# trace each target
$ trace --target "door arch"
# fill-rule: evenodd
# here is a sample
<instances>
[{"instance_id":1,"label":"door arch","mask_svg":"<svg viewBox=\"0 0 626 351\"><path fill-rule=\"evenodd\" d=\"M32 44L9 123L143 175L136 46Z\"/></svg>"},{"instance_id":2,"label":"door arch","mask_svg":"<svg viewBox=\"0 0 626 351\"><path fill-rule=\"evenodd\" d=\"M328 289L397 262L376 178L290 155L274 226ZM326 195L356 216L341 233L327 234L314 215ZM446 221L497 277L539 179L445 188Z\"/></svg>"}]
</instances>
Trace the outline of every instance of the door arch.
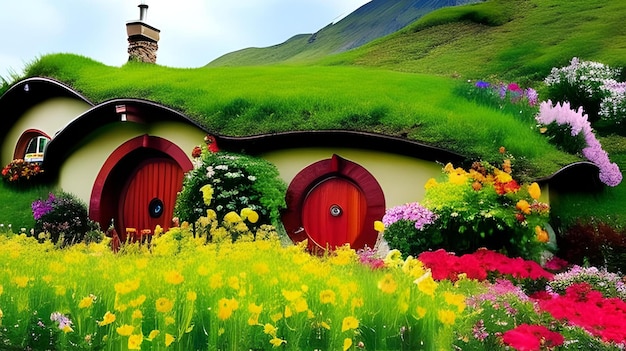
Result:
<instances>
[{"instance_id":1,"label":"door arch","mask_svg":"<svg viewBox=\"0 0 626 351\"><path fill-rule=\"evenodd\" d=\"M103 165L95 180L91 195L89 206L89 215L91 219L98 222L103 230L109 227L112 221L118 234L124 237L127 224L137 225L136 230L149 229L154 230L155 224L160 224L165 231L171 226L171 215L168 208L173 211L174 203L170 196L166 198L165 194L175 194L182 189L183 179L183 174L193 168L191 161L182 149L168 140L154 136L142 135L127 141L112 152ZM125 217L130 218L131 214L124 215L120 210L125 203L124 198L130 193L138 192L141 184L147 184L141 179L148 179L151 172L161 173L170 171L169 182L162 182L160 178L152 179L146 187L156 186L161 188L151 189L157 193L147 193L162 201L161 215L157 217L158 221L147 219L140 221L125 223L121 220L121 214ZM149 211L155 205L151 205L152 197L147 203L137 203L138 208L143 211L143 216L150 216ZM162 169L151 170L151 167L162 167ZM134 198L139 199L140 195L135 194ZM176 176L180 172L180 178Z\"/></svg>"},{"instance_id":2,"label":"door arch","mask_svg":"<svg viewBox=\"0 0 626 351\"><path fill-rule=\"evenodd\" d=\"M287 208L281 217L291 241L298 242L308 239L310 251L333 249L344 244L348 244L355 249L374 246L378 235L374 228L374 221L382 219L385 209L384 193L377 180L364 167L333 154L331 159L322 160L308 166L297 174L289 185L286 196Z\"/></svg>"}]
</instances>

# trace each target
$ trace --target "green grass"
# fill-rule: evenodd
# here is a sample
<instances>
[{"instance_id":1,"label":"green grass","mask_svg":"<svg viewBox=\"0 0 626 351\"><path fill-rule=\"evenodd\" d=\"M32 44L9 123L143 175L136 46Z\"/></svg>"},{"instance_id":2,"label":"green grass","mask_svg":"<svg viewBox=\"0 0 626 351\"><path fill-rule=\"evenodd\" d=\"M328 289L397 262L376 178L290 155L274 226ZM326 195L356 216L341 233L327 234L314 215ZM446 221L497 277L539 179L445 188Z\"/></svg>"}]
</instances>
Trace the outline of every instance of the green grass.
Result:
<instances>
[{"instance_id":1,"label":"green grass","mask_svg":"<svg viewBox=\"0 0 626 351\"><path fill-rule=\"evenodd\" d=\"M52 75L70 83L77 89L96 102L125 96L155 100L188 114L216 133L235 136L298 130L350 129L396 135L446 148L473 158L494 159L499 147L504 146L518 158L526 160L530 176L546 176L579 158L561 152L547 143L545 139L511 114L478 105L455 93L459 80L428 75L397 72L362 67L280 66L177 69L145 64L132 63L119 68L105 66L78 56L60 54L45 56L30 66L28 75Z\"/></svg>"},{"instance_id":2,"label":"green grass","mask_svg":"<svg viewBox=\"0 0 626 351\"><path fill-rule=\"evenodd\" d=\"M4 230L7 230L9 223L12 227L12 231L17 234L23 227L28 231L34 227L35 222L33 218L31 207L32 202L40 198L47 198L51 188L44 186L37 186L29 188L18 189L5 183L4 181L0 181L0 224L4 224Z\"/></svg>"},{"instance_id":3,"label":"green grass","mask_svg":"<svg viewBox=\"0 0 626 351\"><path fill-rule=\"evenodd\" d=\"M437 10L423 17L401 31L380 39L354 50L322 59L321 64L348 64L370 66L395 70L479 79L493 76L525 83L537 82L547 75L552 67L559 67L566 64L574 56L587 60L599 61L614 66L626 67L626 29L621 25L626 7L626 2L616 1L598 2L594 0L579 0L575 2L565 2L557 0L492 0L484 3Z\"/></svg>"}]
</instances>

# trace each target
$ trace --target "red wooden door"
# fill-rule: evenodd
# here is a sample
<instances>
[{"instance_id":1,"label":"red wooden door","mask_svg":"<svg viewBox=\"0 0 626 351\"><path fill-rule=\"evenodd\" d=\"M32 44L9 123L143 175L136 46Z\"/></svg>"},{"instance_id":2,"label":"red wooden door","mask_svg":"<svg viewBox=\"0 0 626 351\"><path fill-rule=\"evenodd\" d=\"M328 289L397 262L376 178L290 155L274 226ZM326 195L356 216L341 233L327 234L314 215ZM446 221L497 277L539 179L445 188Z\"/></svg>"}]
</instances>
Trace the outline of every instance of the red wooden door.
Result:
<instances>
[{"instance_id":1,"label":"red wooden door","mask_svg":"<svg viewBox=\"0 0 626 351\"><path fill-rule=\"evenodd\" d=\"M315 186L306 197L301 214L304 228L309 237L321 248L334 249L338 246L348 243L352 246L362 231L367 213L367 201L362 191L350 181L342 178L334 177L325 180Z\"/></svg>"},{"instance_id":2,"label":"red wooden door","mask_svg":"<svg viewBox=\"0 0 626 351\"><path fill-rule=\"evenodd\" d=\"M151 158L139 164L128 180L121 194L119 209L119 217L122 233L127 228L135 228L139 234L141 230L148 229L154 231L156 225L160 225L166 231L170 226L177 194L182 188L184 173L180 166L173 160L165 158Z\"/></svg>"}]
</instances>

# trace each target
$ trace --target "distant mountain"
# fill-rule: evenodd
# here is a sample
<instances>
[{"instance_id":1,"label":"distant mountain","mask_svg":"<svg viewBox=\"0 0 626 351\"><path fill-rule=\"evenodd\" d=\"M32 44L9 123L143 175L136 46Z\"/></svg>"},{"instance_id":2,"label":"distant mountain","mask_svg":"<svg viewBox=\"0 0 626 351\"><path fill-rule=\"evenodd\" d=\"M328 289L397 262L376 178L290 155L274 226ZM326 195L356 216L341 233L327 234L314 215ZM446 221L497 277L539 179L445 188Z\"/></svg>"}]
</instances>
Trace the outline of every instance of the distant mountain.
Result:
<instances>
[{"instance_id":1,"label":"distant mountain","mask_svg":"<svg viewBox=\"0 0 626 351\"><path fill-rule=\"evenodd\" d=\"M395 32L405 27L426 14L440 8L479 2L482 0L372 0L336 23L332 23L312 34L299 34L278 45L264 48L247 48L224 55L211 62L206 66L231 66L262 65L283 62L305 62L315 60L327 55L346 51L361 46L379 38Z\"/></svg>"}]
</instances>

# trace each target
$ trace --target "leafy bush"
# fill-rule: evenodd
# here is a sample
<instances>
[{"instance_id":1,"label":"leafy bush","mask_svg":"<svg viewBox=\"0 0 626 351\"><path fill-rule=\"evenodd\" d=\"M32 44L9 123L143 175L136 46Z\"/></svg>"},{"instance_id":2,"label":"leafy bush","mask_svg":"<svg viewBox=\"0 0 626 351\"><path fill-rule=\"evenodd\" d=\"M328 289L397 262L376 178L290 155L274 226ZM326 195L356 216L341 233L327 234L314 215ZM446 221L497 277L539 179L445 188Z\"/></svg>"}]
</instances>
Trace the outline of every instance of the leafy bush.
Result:
<instances>
[{"instance_id":1,"label":"leafy bush","mask_svg":"<svg viewBox=\"0 0 626 351\"><path fill-rule=\"evenodd\" d=\"M245 208L255 211L260 217L257 225L264 224L278 224L280 219L280 210L286 207L285 200L286 184L279 176L277 168L272 164L262 159L240 154L225 152L209 152L206 147L202 147L202 151L195 161L195 168L188 173L184 181L183 188L177 198L174 213L180 220L194 223L207 214L207 210L213 210L217 218L224 218L229 212L238 211Z\"/></svg>"},{"instance_id":2,"label":"leafy bush","mask_svg":"<svg viewBox=\"0 0 626 351\"><path fill-rule=\"evenodd\" d=\"M379 230L383 232L383 236L391 249L396 249L405 254L416 256L422 252L436 248L443 242L441 233L435 230L429 230L430 225L436 220L437 216L432 212L418 203L414 202L394 207L387 209L381 223L377 224Z\"/></svg>"},{"instance_id":3,"label":"leafy bush","mask_svg":"<svg viewBox=\"0 0 626 351\"><path fill-rule=\"evenodd\" d=\"M22 159L15 159L3 168L1 172L4 181L10 184L21 185L19 186L33 184L40 176L44 171L38 162L26 162Z\"/></svg>"},{"instance_id":4,"label":"leafy bush","mask_svg":"<svg viewBox=\"0 0 626 351\"><path fill-rule=\"evenodd\" d=\"M431 178L425 186L426 192L423 204L438 216L433 226L443 234L442 248L461 254L472 252L481 247L497 250L505 250L510 255L539 260L542 252L546 249L550 238L547 229L549 214L549 205L538 200L542 192L537 183L521 185L512 177L511 158L505 158L501 169L486 162L475 162L469 171L447 164L444 169L444 176L441 182ZM502 147L501 152L506 153Z\"/></svg>"},{"instance_id":5,"label":"leafy bush","mask_svg":"<svg viewBox=\"0 0 626 351\"><path fill-rule=\"evenodd\" d=\"M590 122L594 123L600 119L606 119L620 125L626 118L626 83L618 82L621 75L620 69L612 68L599 62L589 61L582 61L575 56L567 67L553 68L544 81L548 88L549 99L562 102L568 101L573 107L582 107L584 111L589 117Z\"/></svg>"},{"instance_id":6,"label":"leafy bush","mask_svg":"<svg viewBox=\"0 0 626 351\"><path fill-rule=\"evenodd\" d=\"M102 236L99 230L98 224L88 218L87 206L73 195L63 192L57 195L50 193L47 199L39 199L33 202L31 207L35 221L35 234L41 237L49 237L52 242L61 246L65 246L78 243L84 241L99 241Z\"/></svg>"},{"instance_id":7,"label":"leafy bush","mask_svg":"<svg viewBox=\"0 0 626 351\"><path fill-rule=\"evenodd\" d=\"M588 222L584 223L580 221L563 230L558 234L559 250L559 255L564 259L574 264L581 265L585 265L589 264L600 267L604 267L613 272L626 272L626 231L617 229L607 223L599 222Z\"/></svg>"}]
</instances>

